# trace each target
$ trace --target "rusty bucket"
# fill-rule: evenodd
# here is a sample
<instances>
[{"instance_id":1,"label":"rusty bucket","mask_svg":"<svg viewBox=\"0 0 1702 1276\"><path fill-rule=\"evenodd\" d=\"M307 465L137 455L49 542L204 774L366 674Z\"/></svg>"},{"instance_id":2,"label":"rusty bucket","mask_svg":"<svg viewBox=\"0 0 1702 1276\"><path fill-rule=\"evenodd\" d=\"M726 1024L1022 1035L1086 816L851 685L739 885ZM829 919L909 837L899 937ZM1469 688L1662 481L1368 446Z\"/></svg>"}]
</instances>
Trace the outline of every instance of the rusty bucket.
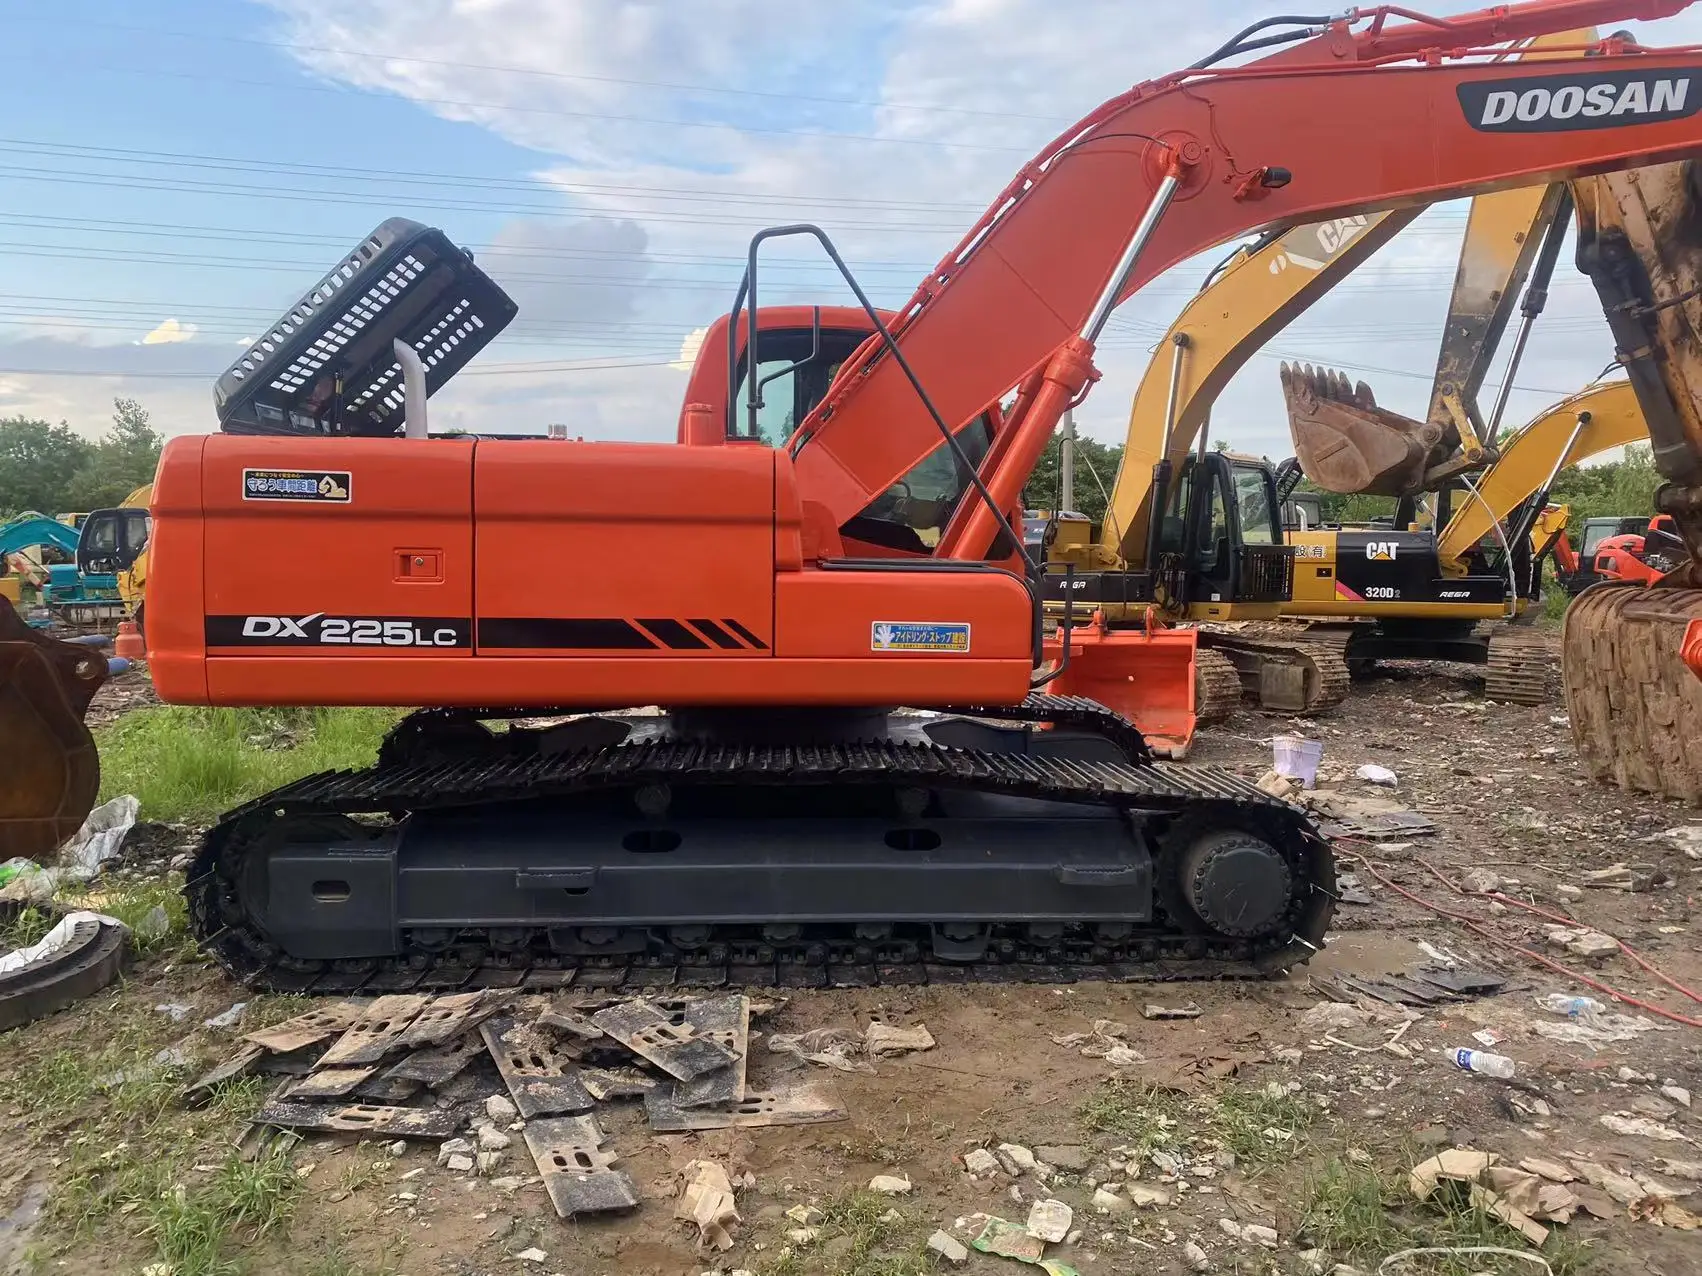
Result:
<instances>
[{"instance_id":1,"label":"rusty bucket","mask_svg":"<svg viewBox=\"0 0 1702 1276\"><path fill-rule=\"evenodd\" d=\"M95 743L83 719L93 696L108 676L108 661L99 650L54 639L29 628L9 602L0 599L0 861L19 856L35 860L46 859L81 826L95 802L99 785L99 763Z\"/></svg>"}]
</instances>

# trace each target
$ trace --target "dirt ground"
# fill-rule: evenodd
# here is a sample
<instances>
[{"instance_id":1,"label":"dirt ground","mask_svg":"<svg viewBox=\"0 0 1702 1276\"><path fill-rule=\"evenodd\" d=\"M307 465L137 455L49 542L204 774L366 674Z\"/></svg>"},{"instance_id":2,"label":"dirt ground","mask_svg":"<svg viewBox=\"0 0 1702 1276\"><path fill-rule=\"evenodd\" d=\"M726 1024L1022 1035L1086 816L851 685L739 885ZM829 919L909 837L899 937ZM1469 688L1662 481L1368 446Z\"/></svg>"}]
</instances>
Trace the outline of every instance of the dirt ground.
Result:
<instances>
[{"instance_id":1,"label":"dirt ground","mask_svg":"<svg viewBox=\"0 0 1702 1276\"><path fill-rule=\"evenodd\" d=\"M310 1139L294 1148L289 1217L239 1217L223 1252L236 1272L439 1276L696 1276L704 1271L882 1276L931 1270L1018 1271L1012 1260L974 1252L960 1269L922 1248L936 1228L967 1244L979 1213L1024 1222L1033 1201L1053 1196L1074 1208L1073 1239L1047 1251L1082 1274L1320 1273L1343 1261L1371 1273L1391 1251L1446 1232L1458 1243L1530 1247L1484 1217L1443 1216L1408 1199L1404 1174L1418 1161L1454 1144L1519 1159L1582 1160L1651 1180L1691 1210L1702 1210L1702 1032L1675 1023L1596 1047L1539 1036L1536 1025L1566 1022L1535 1005L1542 993L1604 995L1511 949L1538 951L1623 993L1681 1013L1702 1009L1621 954L1591 961L1547 946L1544 918L1456 890L1474 869L1496 874L1500 892L1619 937L1676 982L1702 989L1696 899L1702 868L1666 830L1702 823L1702 814L1580 779L1562 708L1489 705L1467 670L1413 666L1364 684L1333 715L1303 724L1248 709L1205 735L1195 757L1257 777L1270 763L1270 735L1295 728L1326 743L1320 787L1392 797L1434 819L1438 831L1394 846L1341 842L1337 852L1371 902L1341 904L1327 949L1286 979L1260 984L997 986L798 992L758 1028L767 1035L829 1025L859 1032L872 1016L930 1028L936 1049L878 1062L875 1075L829 1072L771 1052L753 1036L753 1081L810 1075L833 1083L849 1115L841 1124L655 1137L634 1108L604 1103L598 1115L644 1200L635 1214L565 1223L555 1216L518 1139L502 1173L520 1177L505 1186L438 1167L434 1145L416 1144L396 1158L382 1145ZM0 1271L193 1274L153 1264L172 1210L100 1186L128 1155L126 1129L174 1140L157 1193L190 1192L213 1175L242 1126L234 1106L184 1114L166 1097L125 1127L98 1091L61 1081L81 1055L121 1041L140 1056L178 1045L196 1066L229 1054L236 1030L197 1026L244 995L180 944L138 963L122 986L0 1041ZM1405 1028L1395 1008L1334 1032L1301 1021L1320 998L1311 975L1397 975L1425 959L1422 942L1474 964L1498 963L1509 981L1499 994L1422 1010ZM1622 1205L1557 1226L1541 1253L1556 1270L1611 1276L1685 1276L1702 1270L1702 1233L1633 1218ZM672 1211L685 1163L708 1156L755 1183L739 1188L733 1250L705 1256ZM1006 1144L1053 1149L1054 1170L970 1178L964 1153ZM1518 1066L1513 1084L1460 1071L1445 1054L1485 1031ZM1051 1039L1091 1028L1112 1020L1143 1061L1122 1068ZM1540 1266L1478 1255L1445 1268L1397 1262L1388 1272L1543 1271ZM194 830L159 830L137 851L153 874L193 839ZM1583 873L1625 863L1648 890L1580 887ZM1351 777L1367 761L1393 769L1398 786L1379 790ZM912 1190L887 1200L863 1191L880 1174L907 1176ZM246 1022L284 1017L301 1007L270 997L251 1003ZM1145 1020L1146 1003L1199 1007L1195 1020ZM1470 918L1478 932L1401 896L1378 878ZM811 1238L784 1211L813 1204L827 1213ZM1102 1183L1122 1198L1107 1214L1090 1204ZM1125 1206L1133 1178L1153 1203ZM125 685L121 711L150 697ZM1154 1088L1183 1069L1183 1090Z\"/></svg>"}]
</instances>

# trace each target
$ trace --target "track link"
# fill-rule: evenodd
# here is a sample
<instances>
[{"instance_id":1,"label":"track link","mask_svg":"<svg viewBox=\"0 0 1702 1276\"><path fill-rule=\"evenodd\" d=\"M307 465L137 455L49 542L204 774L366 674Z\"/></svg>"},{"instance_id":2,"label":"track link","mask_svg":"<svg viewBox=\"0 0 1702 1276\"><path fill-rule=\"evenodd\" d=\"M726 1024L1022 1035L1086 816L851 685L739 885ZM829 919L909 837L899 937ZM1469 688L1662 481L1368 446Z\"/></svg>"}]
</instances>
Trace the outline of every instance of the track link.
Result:
<instances>
[{"instance_id":1,"label":"track link","mask_svg":"<svg viewBox=\"0 0 1702 1276\"><path fill-rule=\"evenodd\" d=\"M1342 704L1352 687L1346 651L1353 632L1349 629L1297 629L1291 626L1249 626L1233 629L1204 624L1201 628L1201 641L1237 667L1244 687L1258 698L1263 708L1308 714L1326 713Z\"/></svg>"},{"instance_id":2,"label":"track link","mask_svg":"<svg viewBox=\"0 0 1702 1276\"><path fill-rule=\"evenodd\" d=\"M1606 582L1583 590L1567 609L1562 629L1562 673L1570 726L1581 761L1592 778L1694 804L1702 802L1702 684L1682 662L1680 647L1688 620L1702 617L1702 590Z\"/></svg>"},{"instance_id":3,"label":"track link","mask_svg":"<svg viewBox=\"0 0 1702 1276\"><path fill-rule=\"evenodd\" d=\"M1242 679L1234 662L1221 652L1205 647L1198 647L1195 656L1195 695L1197 724L1202 726L1220 723L1227 720L1239 705L1243 696Z\"/></svg>"},{"instance_id":4,"label":"track link","mask_svg":"<svg viewBox=\"0 0 1702 1276\"><path fill-rule=\"evenodd\" d=\"M706 744L665 738L549 754L499 746L482 755L392 762L361 771L324 772L287 785L228 814L205 837L185 887L193 930L204 947L236 978L256 989L327 992L501 986L856 986L978 981L1065 982L1083 978L1139 981L1270 977L1307 960L1323 943L1335 900L1331 851L1302 814L1219 768L1146 761L1138 731L1101 705L1080 698L1039 696L985 711L987 718L1099 729L1131 756L1126 762L1090 761L882 740L822 745ZM1153 832L1155 878L1153 919L1138 926L1072 923L1037 926L1017 918L985 918L986 949L961 961L922 931L858 926L719 927L689 945L661 927L642 929L642 941L607 954L562 951L536 935L463 930L448 943L410 943L399 958L317 961L293 958L270 941L248 904L259 856L281 839L305 843L348 837L416 812L477 810L495 822L507 804L591 799L658 786L736 787L759 810L765 794L803 785L906 787L1108 807ZM1292 884L1289 902L1275 934L1239 940L1209 930L1188 912L1179 892L1185 852L1204 830L1249 831L1279 849ZM421 738L419 724L410 718L402 726Z\"/></svg>"},{"instance_id":5,"label":"track link","mask_svg":"<svg viewBox=\"0 0 1702 1276\"><path fill-rule=\"evenodd\" d=\"M1523 705L1542 705L1550 700L1550 685L1554 664L1546 635L1532 627L1497 624L1488 633L1485 694L1488 699Z\"/></svg>"}]
</instances>

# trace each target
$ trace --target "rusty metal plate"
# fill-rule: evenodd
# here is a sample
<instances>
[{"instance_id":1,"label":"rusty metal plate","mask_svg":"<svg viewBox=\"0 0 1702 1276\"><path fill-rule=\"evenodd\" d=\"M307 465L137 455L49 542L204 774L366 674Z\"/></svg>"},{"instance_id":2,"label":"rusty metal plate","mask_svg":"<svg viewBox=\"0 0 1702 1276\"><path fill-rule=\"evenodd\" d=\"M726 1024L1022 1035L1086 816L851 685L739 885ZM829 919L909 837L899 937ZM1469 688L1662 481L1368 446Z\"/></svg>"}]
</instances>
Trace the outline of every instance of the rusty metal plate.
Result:
<instances>
[{"instance_id":1,"label":"rusty metal plate","mask_svg":"<svg viewBox=\"0 0 1702 1276\"><path fill-rule=\"evenodd\" d=\"M331 1133L372 1134L408 1138L443 1140L455 1136L458 1123L454 1110L410 1108L363 1104L336 1106L297 1103L281 1100L268 1103L253 1118L255 1124Z\"/></svg>"},{"instance_id":2,"label":"rusty metal plate","mask_svg":"<svg viewBox=\"0 0 1702 1276\"><path fill-rule=\"evenodd\" d=\"M319 1062L320 1068L377 1063L390 1051L397 1048L415 1018L432 1001L429 996L418 994L393 994L380 997L367 1006L361 1016L326 1052Z\"/></svg>"},{"instance_id":3,"label":"rusty metal plate","mask_svg":"<svg viewBox=\"0 0 1702 1276\"><path fill-rule=\"evenodd\" d=\"M736 1061L733 1052L716 1041L702 1035L688 1023L684 1008L667 1013L645 998L635 998L592 1015L592 1022L604 1032L677 1079L688 1082L715 1069L727 1067Z\"/></svg>"},{"instance_id":4,"label":"rusty metal plate","mask_svg":"<svg viewBox=\"0 0 1702 1276\"><path fill-rule=\"evenodd\" d=\"M348 1068L322 1068L296 1081L288 1090L287 1097L294 1102L347 1097L376 1072L376 1068L371 1066Z\"/></svg>"},{"instance_id":5,"label":"rusty metal plate","mask_svg":"<svg viewBox=\"0 0 1702 1276\"><path fill-rule=\"evenodd\" d=\"M550 1034L533 1024L519 1024L505 1014L488 1019L480 1028L481 1036L522 1117L527 1120L540 1116L587 1112L595 1105L592 1097L580 1080L572 1057L558 1050Z\"/></svg>"},{"instance_id":6,"label":"rusty metal plate","mask_svg":"<svg viewBox=\"0 0 1702 1276\"><path fill-rule=\"evenodd\" d=\"M348 1029L359 1019L365 1007L363 1003L352 1001L341 1001L324 1005L268 1028L243 1034L242 1039L275 1054L288 1054L317 1044Z\"/></svg>"},{"instance_id":7,"label":"rusty metal plate","mask_svg":"<svg viewBox=\"0 0 1702 1276\"><path fill-rule=\"evenodd\" d=\"M187 1105L196 1106L210 1098L213 1091L223 1084L251 1073L266 1053L263 1047L250 1043L245 1043L236 1054L214 1067L190 1085L184 1092L183 1100Z\"/></svg>"},{"instance_id":8,"label":"rusty metal plate","mask_svg":"<svg viewBox=\"0 0 1702 1276\"><path fill-rule=\"evenodd\" d=\"M674 1103L672 1094L659 1088L645 1096L646 1115L652 1130L661 1133L730 1128L750 1128L766 1126L826 1123L845 1119L846 1111L825 1087L809 1083L767 1092L749 1092L743 1101L729 1109L681 1109Z\"/></svg>"},{"instance_id":9,"label":"rusty metal plate","mask_svg":"<svg viewBox=\"0 0 1702 1276\"><path fill-rule=\"evenodd\" d=\"M573 1116L530 1121L524 1135L557 1214L565 1219L584 1214L636 1209L640 1199L628 1175L612 1168L619 1154L601 1149L604 1137L592 1116Z\"/></svg>"},{"instance_id":10,"label":"rusty metal plate","mask_svg":"<svg viewBox=\"0 0 1702 1276\"><path fill-rule=\"evenodd\" d=\"M674 1087L674 1104L681 1108L730 1105L743 1099L746 1093L748 1040L750 1015L749 1000L741 994L703 999L682 1003L686 1024L733 1055L733 1062L688 1081L678 1082Z\"/></svg>"},{"instance_id":11,"label":"rusty metal plate","mask_svg":"<svg viewBox=\"0 0 1702 1276\"><path fill-rule=\"evenodd\" d=\"M510 998L509 994L499 991L478 991L434 997L417 1015L396 1043L402 1049L417 1050L440 1045L468 1031L503 1007Z\"/></svg>"},{"instance_id":12,"label":"rusty metal plate","mask_svg":"<svg viewBox=\"0 0 1702 1276\"><path fill-rule=\"evenodd\" d=\"M445 1044L415 1051L397 1063L384 1074L387 1079L408 1080L435 1088L444 1085L477 1059L486 1048L480 1037L472 1032Z\"/></svg>"}]
</instances>

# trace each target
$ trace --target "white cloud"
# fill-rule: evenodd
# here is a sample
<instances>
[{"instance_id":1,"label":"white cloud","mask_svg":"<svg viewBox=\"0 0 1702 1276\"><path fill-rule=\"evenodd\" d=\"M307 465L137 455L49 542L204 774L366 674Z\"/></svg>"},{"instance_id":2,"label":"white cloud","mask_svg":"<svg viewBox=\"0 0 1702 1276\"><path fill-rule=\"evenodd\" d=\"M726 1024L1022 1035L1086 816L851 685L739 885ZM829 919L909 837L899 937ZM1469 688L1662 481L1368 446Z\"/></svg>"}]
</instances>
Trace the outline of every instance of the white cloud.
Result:
<instances>
[{"instance_id":1,"label":"white cloud","mask_svg":"<svg viewBox=\"0 0 1702 1276\"><path fill-rule=\"evenodd\" d=\"M198 329L196 324L184 323L173 317L166 319L139 340L141 345L155 345L176 344L192 341Z\"/></svg>"},{"instance_id":2,"label":"white cloud","mask_svg":"<svg viewBox=\"0 0 1702 1276\"><path fill-rule=\"evenodd\" d=\"M679 371L690 372L707 334L707 327L701 326L691 330L681 341L678 357L669 366ZM759 328L759 345L761 345L760 332Z\"/></svg>"}]
</instances>

